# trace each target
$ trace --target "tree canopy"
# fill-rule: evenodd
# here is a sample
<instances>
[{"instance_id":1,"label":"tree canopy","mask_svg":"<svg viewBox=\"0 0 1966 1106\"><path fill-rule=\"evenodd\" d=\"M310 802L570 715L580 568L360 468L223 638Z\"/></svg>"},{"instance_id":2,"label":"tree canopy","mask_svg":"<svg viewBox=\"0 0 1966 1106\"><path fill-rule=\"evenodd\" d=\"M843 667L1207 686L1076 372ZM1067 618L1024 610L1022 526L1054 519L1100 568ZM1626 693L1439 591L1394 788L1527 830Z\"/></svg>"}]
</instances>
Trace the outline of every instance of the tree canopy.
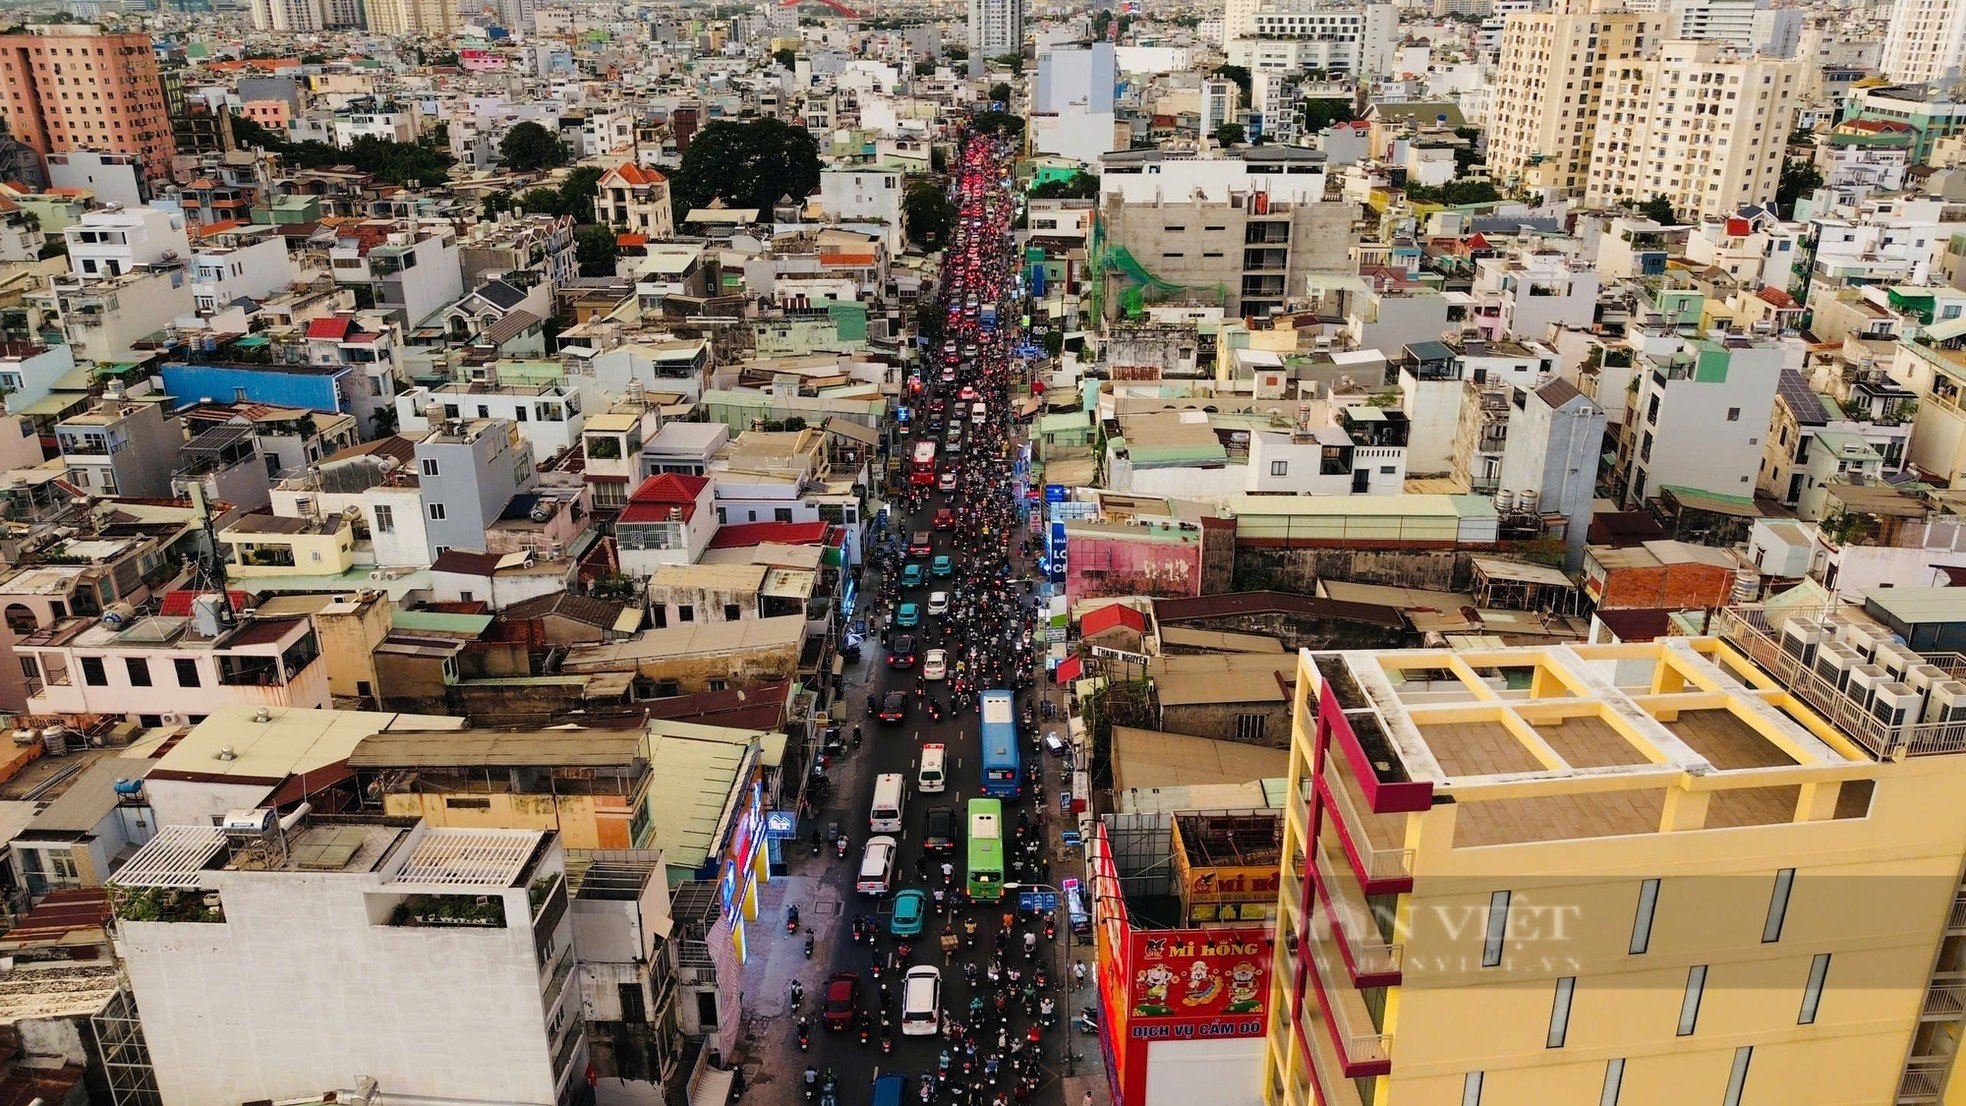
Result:
<instances>
[{"instance_id":1,"label":"tree canopy","mask_svg":"<svg viewBox=\"0 0 1966 1106\"><path fill-rule=\"evenodd\" d=\"M586 224L595 222L595 203L597 184L604 171L591 165L572 169L557 186L528 189L517 198L516 207L528 213L572 216L577 223Z\"/></svg>"},{"instance_id":2,"label":"tree canopy","mask_svg":"<svg viewBox=\"0 0 1966 1106\"><path fill-rule=\"evenodd\" d=\"M1302 131L1307 134L1321 133L1336 123L1352 120L1354 114L1353 103L1348 99L1341 99L1317 97L1308 97L1300 101L1298 112Z\"/></svg>"},{"instance_id":3,"label":"tree canopy","mask_svg":"<svg viewBox=\"0 0 1966 1106\"><path fill-rule=\"evenodd\" d=\"M1216 67L1211 73L1212 76L1228 80L1236 84L1245 103L1249 102L1252 86L1252 78L1248 68L1231 64L1224 64Z\"/></svg>"},{"instance_id":4,"label":"tree canopy","mask_svg":"<svg viewBox=\"0 0 1966 1106\"><path fill-rule=\"evenodd\" d=\"M918 181L908 187L904 197L903 208L909 241L926 251L936 251L945 246L956 216L956 208L943 188L926 181Z\"/></svg>"},{"instance_id":5,"label":"tree canopy","mask_svg":"<svg viewBox=\"0 0 1966 1106\"><path fill-rule=\"evenodd\" d=\"M611 277L615 275L619 251L616 232L610 227L595 225L580 227L576 233L576 256L581 277Z\"/></svg>"},{"instance_id":6,"label":"tree canopy","mask_svg":"<svg viewBox=\"0 0 1966 1106\"><path fill-rule=\"evenodd\" d=\"M1453 180L1439 186L1409 184L1405 190L1408 202L1438 204L1453 206L1498 202L1502 197L1493 184L1485 181Z\"/></svg>"},{"instance_id":7,"label":"tree canopy","mask_svg":"<svg viewBox=\"0 0 1966 1106\"><path fill-rule=\"evenodd\" d=\"M766 117L738 122L720 120L709 124L693 138L670 182L675 207L679 215L719 198L732 207L768 210L786 196L802 202L819 184L820 164L817 140L806 128L793 128L780 119Z\"/></svg>"},{"instance_id":8,"label":"tree canopy","mask_svg":"<svg viewBox=\"0 0 1966 1106\"><path fill-rule=\"evenodd\" d=\"M370 137L362 137L345 149L317 141L293 142L243 116L233 115L234 139L243 147L259 147L277 155L285 165L297 169L325 169L345 165L370 174L379 180L400 185L415 181L424 186L435 186L447 183L451 166L455 163L448 153L419 143L401 143Z\"/></svg>"},{"instance_id":9,"label":"tree canopy","mask_svg":"<svg viewBox=\"0 0 1966 1106\"><path fill-rule=\"evenodd\" d=\"M1224 123L1215 130L1214 137L1217 143L1223 146L1232 146L1241 144L1246 141L1246 132L1244 126L1238 123Z\"/></svg>"},{"instance_id":10,"label":"tree canopy","mask_svg":"<svg viewBox=\"0 0 1966 1106\"><path fill-rule=\"evenodd\" d=\"M789 71L795 70L796 66L797 54L793 49L786 47L774 51L772 56L783 68Z\"/></svg>"},{"instance_id":11,"label":"tree canopy","mask_svg":"<svg viewBox=\"0 0 1966 1106\"><path fill-rule=\"evenodd\" d=\"M1012 86L1006 82L998 82L990 86L988 97L991 101L1007 104L1012 100L1013 96Z\"/></svg>"},{"instance_id":12,"label":"tree canopy","mask_svg":"<svg viewBox=\"0 0 1966 1106\"><path fill-rule=\"evenodd\" d=\"M972 128L981 133L987 133L1007 137L1021 136L1025 128L1024 119L1007 112L995 111L984 111L973 114L971 121Z\"/></svg>"},{"instance_id":13,"label":"tree canopy","mask_svg":"<svg viewBox=\"0 0 1966 1106\"><path fill-rule=\"evenodd\" d=\"M1009 68L1013 76L1022 75L1024 65L1021 52L1013 51L990 59L991 63Z\"/></svg>"},{"instance_id":14,"label":"tree canopy","mask_svg":"<svg viewBox=\"0 0 1966 1106\"><path fill-rule=\"evenodd\" d=\"M1680 221L1669 199L1663 195L1656 194L1650 198L1634 205L1634 209L1641 215L1663 226L1679 225Z\"/></svg>"},{"instance_id":15,"label":"tree canopy","mask_svg":"<svg viewBox=\"0 0 1966 1106\"><path fill-rule=\"evenodd\" d=\"M555 133L535 122L525 121L517 124L503 136L499 144L500 161L506 169L516 172L532 172L562 166L568 162L570 153L565 142Z\"/></svg>"},{"instance_id":16,"label":"tree canopy","mask_svg":"<svg viewBox=\"0 0 1966 1106\"><path fill-rule=\"evenodd\" d=\"M1792 215L1795 205L1800 198L1813 192L1824 185L1824 178L1813 162L1799 159L1785 159L1780 174L1775 201L1781 211Z\"/></svg>"},{"instance_id":17,"label":"tree canopy","mask_svg":"<svg viewBox=\"0 0 1966 1106\"><path fill-rule=\"evenodd\" d=\"M1071 177L1050 179L1032 187L1027 194L1031 199L1094 199L1099 195L1099 179L1097 175L1077 171Z\"/></svg>"}]
</instances>

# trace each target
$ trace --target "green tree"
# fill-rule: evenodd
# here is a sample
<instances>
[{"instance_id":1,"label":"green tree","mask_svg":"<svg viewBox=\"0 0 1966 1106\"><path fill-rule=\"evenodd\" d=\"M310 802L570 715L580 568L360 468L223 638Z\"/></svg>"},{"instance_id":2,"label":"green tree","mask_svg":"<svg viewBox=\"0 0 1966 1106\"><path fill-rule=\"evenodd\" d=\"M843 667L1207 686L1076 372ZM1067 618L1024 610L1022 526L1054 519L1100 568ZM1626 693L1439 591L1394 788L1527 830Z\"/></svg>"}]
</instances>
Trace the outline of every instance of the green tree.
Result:
<instances>
[{"instance_id":1,"label":"green tree","mask_svg":"<svg viewBox=\"0 0 1966 1106\"><path fill-rule=\"evenodd\" d=\"M499 142L500 161L506 169L516 172L533 172L565 165L569 159L569 151L566 144L558 135L535 122L526 121L515 125Z\"/></svg>"},{"instance_id":2,"label":"green tree","mask_svg":"<svg viewBox=\"0 0 1966 1106\"><path fill-rule=\"evenodd\" d=\"M1010 52L990 59L991 63L1009 68L1013 76L1021 76L1023 69L1023 59L1020 52Z\"/></svg>"},{"instance_id":3,"label":"green tree","mask_svg":"<svg viewBox=\"0 0 1966 1106\"><path fill-rule=\"evenodd\" d=\"M1007 112L991 111L982 111L974 114L971 119L971 127L982 133L988 133L1008 137L1021 136L1025 128L1023 119Z\"/></svg>"},{"instance_id":4,"label":"green tree","mask_svg":"<svg viewBox=\"0 0 1966 1106\"><path fill-rule=\"evenodd\" d=\"M1223 146L1232 146L1241 144L1246 141L1246 135L1245 128L1239 123L1224 123L1215 130L1214 137L1217 143Z\"/></svg>"},{"instance_id":5,"label":"green tree","mask_svg":"<svg viewBox=\"0 0 1966 1106\"><path fill-rule=\"evenodd\" d=\"M998 82L990 86L988 97L991 101L1000 102L1007 104L1012 100L1013 96L1012 86L1006 82Z\"/></svg>"},{"instance_id":6,"label":"green tree","mask_svg":"<svg viewBox=\"0 0 1966 1106\"><path fill-rule=\"evenodd\" d=\"M482 208L482 217L488 220L495 219L504 212L518 210L520 205L510 191L501 190L487 195L484 200Z\"/></svg>"},{"instance_id":7,"label":"green tree","mask_svg":"<svg viewBox=\"0 0 1966 1106\"><path fill-rule=\"evenodd\" d=\"M737 208L769 209L785 196L802 201L819 183L820 164L817 140L806 128L794 128L779 119L766 117L742 122L717 120L696 134L670 182L678 216L717 199Z\"/></svg>"},{"instance_id":8,"label":"green tree","mask_svg":"<svg viewBox=\"0 0 1966 1106\"><path fill-rule=\"evenodd\" d=\"M944 189L928 181L919 181L909 186L904 196L903 212L910 241L925 251L939 250L945 245L956 216L956 209Z\"/></svg>"},{"instance_id":9,"label":"green tree","mask_svg":"<svg viewBox=\"0 0 1966 1106\"><path fill-rule=\"evenodd\" d=\"M787 71L796 70L797 52L788 47L774 51L772 57Z\"/></svg>"},{"instance_id":10,"label":"green tree","mask_svg":"<svg viewBox=\"0 0 1966 1106\"><path fill-rule=\"evenodd\" d=\"M1322 133L1335 123L1350 121L1355 114L1351 100L1319 97L1308 97L1300 101L1298 112L1301 130L1308 134Z\"/></svg>"},{"instance_id":11,"label":"green tree","mask_svg":"<svg viewBox=\"0 0 1966 1106\"><path fill-rule=\"evenodd\" d=\"M576 233L576 257L582 277L610 277L615 275L619 249L616 233L610 226L590 225L579 228Z\"/></svg>"},{"instance_id":12,"label":"green tree","mask_svg":"<svg viewBox=\"0 0 1966 1106\"><path fill-rule=\"evenodd\" d=\"M938 63L931 61L917 61L914 66L914 72L917 77L932 77L938 67Z\"/></svg>"},{"instance_id":13,"label":"green tree","mask_svg":"<svg viewBox=\"0 0 1966 1106\"><path fill-rule=\"evenodd\" d=\"M1107 38L1110 25L1114 17L1114 13L1109 9L1102 9L1094 13L1091 20L1091 32L1093 40L1102 40Z\"/></svg>"},{"instance_id":14,"label":"green tree","mask_svg":"<svg viewBox=\"0 0 1966 1106\"><path fill-rule=\"evenodd\" d=\"M1047 180L1029 189L1027 195L1034 199L1094 199L1099 195L1099 179L1097 175L1078 171L1069 177Z\"/></svg>"},{"instance_id":15,"label":"green tree","mask_svg":"<svg viewBox=\"0 0 1966 1106\"><path fill-rule=\"evenodd\" d=\"M1780 211L1792 213L1798 200L1824 186L1824 178L1812 161L1785 158L1779 179L1775 201Z\"/></svg>"},{"instance_id":16,"label":"green tree","mask_svg":"<svg viewBox=\"0 0 1966 1106\"><path fill-rule=\"evenodd\" d=\"M1501 200L1500 192L1490 182L1454 180L1439 186L1428 186L1417 184L1410 184L1404 189L1409 202L1438 204L1453 206L1492 203Z\"/></svg>"},{"instance_id":17,"label":"green tree","mask_svg":"<svg viewBox=\"0 0 1966 1106\"><path fill-rule=\"evenodd\" d=\"M1637 213L1663 226L1679 225L1679 219L1669 199L1661 194L1656 194L1650 198L1633 206Z\"/></svg>"},{"instance_id":18,"label":"green tree","mask_svg":"<svg viewBox=\"0 0 1966 1106\"><path fill-rule=\"evenodd\" d=\"M1217 67L1211 72L1211 76L1229 80L1236 84L1245 103L1249 101L1252 85L1250 72L1246 67L1230 64L1224 64Z\"/></svg>"},{"instance_id":19,"label":"green tree","mask_svg":"<svg viewBox=\"0 0 1966 1106\"><path fill-rule=\"evenodd\" d=\"M967 48L959 45L949 45L944 47L944 56L953 61L966 61L969 55Z\"/></svg>"}]
</instances>

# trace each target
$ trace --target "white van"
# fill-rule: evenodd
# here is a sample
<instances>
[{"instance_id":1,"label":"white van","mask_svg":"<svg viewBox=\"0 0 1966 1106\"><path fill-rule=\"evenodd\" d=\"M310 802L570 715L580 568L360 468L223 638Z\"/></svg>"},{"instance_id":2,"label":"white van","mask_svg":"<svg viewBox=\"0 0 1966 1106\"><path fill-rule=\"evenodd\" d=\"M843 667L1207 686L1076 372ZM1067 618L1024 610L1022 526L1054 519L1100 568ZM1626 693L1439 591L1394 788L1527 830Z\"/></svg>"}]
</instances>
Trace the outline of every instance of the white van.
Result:
<instances>
[{"instance_id":1,"label":"white van","mask_svg":"<svg viewBox=\"0 0 1966 1106\"><path fill-rule=\"evenodd\" d=\"M903 1016L901 1033L905 1036L936 1035L939 1031L939 1020L941 981L939 970L931 965L919 965L909 969L906 975L903 996Z\"/></svg>"},{"instance_id":2,"label":"white van","mask_svg":"<svg viewBox=\"0 0 1966 1106\"><path fill-rule=\"evenodd\" d=\"M870 811L870 829L875 833L895 833L901 831L904 797L904 777L898 773L889 773L877 776Z\"/></svg>"},{"instance_id":3,"label":"white van","mask_svg":"<svg viewBox=\"0 0 1966 1106\"><path fill-rule=\"evenodd\" d=\"M882 896L888 893L898 850L896 839L888 836L870 837L866 844L856 886L857 893L868 895Z\"/></svg>"},{"instance_id":4,"label":"white van","mask_svg":"<svg viewBox=\"0 0 1966 1106\"><path fill-rule=\"evenodd\" d=\"M919 765L917 786L919 791L925 793L939 793L945 790L946 783L944 768L946 756L946 747L938 743L931 743L923 746Z\"/></svg>"},{"instance_id":5,"label":"white van","mask_svg":"<svg viewBox=\"0 0 1966 1106\"><path fill-rule=\"evenodd\" d=\"M973 424L982 425L987 419L987 405L982 402L976 402L971 406L970 419Z\"/></svg>"}]
</instances>

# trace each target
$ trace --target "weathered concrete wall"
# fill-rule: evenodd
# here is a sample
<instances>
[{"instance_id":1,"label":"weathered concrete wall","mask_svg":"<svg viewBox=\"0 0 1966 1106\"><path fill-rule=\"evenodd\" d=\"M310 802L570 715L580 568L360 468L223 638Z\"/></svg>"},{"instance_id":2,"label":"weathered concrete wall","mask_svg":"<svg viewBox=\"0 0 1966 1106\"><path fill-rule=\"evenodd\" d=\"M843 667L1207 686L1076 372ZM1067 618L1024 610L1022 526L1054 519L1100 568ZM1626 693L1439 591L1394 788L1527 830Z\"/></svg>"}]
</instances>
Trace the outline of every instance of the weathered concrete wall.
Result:
<instances>
[{"instance_id":1,"label":"weathered concrete wall","mask_svg":"<svg viewBox=\"0 0 1966 1106\"><path fill-rule=\"evenodd\" d=\"M1320 578L1434 590L1463 590L1470 584L1472 553L1448 550L1408 551L1333 549L1276 549L1241 547L1236 554L1236 579L1246 587L1253 579L1264 578L1273 589L1311 593Z\"/></svg>"}]
</instances>

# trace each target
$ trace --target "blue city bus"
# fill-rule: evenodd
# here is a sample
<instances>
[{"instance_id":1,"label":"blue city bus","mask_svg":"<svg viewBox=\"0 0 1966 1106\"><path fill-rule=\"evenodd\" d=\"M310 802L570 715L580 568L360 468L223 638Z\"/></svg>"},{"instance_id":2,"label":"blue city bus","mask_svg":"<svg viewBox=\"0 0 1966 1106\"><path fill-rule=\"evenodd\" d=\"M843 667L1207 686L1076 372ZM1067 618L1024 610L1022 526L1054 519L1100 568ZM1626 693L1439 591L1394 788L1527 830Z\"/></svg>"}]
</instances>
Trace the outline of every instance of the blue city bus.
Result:
<instances>
[{"instance_id":1,"label":"blue city bus","mask_svg":"<svg viewBox=\"0 0 1966 1106\"><path fill-rule=\"evenodd\" d=\"M992 690L983 692L981 704L982 791L985 795L1001 799L1018 799L1021 795L1022 773L1013 695L1007 690Z\"/></svg>"}]
</instances>

